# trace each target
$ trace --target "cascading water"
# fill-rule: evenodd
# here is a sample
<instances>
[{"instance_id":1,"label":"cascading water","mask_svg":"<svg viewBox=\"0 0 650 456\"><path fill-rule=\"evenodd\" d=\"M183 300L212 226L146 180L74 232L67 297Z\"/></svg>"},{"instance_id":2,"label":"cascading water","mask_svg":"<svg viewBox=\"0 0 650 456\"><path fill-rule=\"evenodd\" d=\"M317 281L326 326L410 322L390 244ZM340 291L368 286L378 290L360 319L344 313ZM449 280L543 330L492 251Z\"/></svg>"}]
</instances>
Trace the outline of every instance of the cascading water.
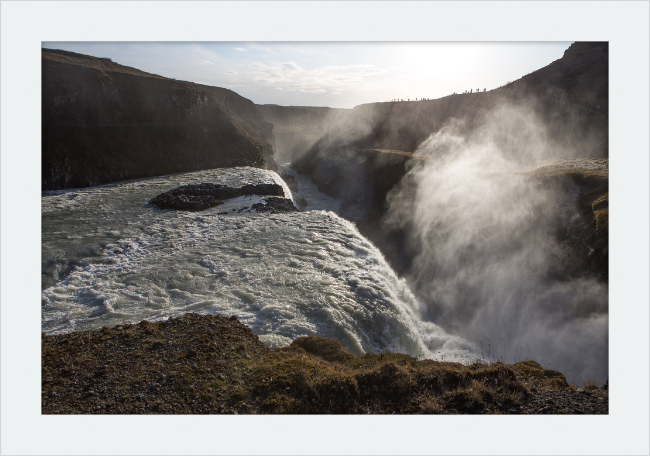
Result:
<instances>
[{"instance_id":1,"label":"cascading water","mask_svg":"<svg viewBox=\"0 0 650 456\"><path fill-rule=\"evenodd\" d=\"M297 185L298 191L305 200L307 204L304 211L321 210L331 211L339 215L340 201L325 194L319 191L317 185L313 183L309 176L298 174L295 170L291 168L289 163L283 163L282 165L288 174L295 178Z\"/></svg>"},{"instance_id":2,"label":"cascading water","mask_svg":"<svg viewBox=\"0 0 650 456\"><path fill-rule=\"evenodd\" d=\"M265 197L249 196L225 200L225 204L197 213L161 210L148 204L149 199L167 190L191 183L212 182L237 187L247 184L276 183L283 185L286 197L293 197L277 173L251 168L228 168L170 176L73 191L46 192L42 199L43 244L42 330L49 334L93 329L146 319L154 321L189 312L235 314L271 347L288 345L293 339L305 335L332 337L356 354L389 350L405 352L415 356L470 362L476 359L473 345L461 338L450 335L433 323L421 321L419 304L404 281L398 278L375 247L359 234L354 225L330 211L317 210L278 214L257 213L249 208ZM323 204L308 198L308 208ZM335 203L319 196L328 205Z\"/></svg>"}]
</instances>

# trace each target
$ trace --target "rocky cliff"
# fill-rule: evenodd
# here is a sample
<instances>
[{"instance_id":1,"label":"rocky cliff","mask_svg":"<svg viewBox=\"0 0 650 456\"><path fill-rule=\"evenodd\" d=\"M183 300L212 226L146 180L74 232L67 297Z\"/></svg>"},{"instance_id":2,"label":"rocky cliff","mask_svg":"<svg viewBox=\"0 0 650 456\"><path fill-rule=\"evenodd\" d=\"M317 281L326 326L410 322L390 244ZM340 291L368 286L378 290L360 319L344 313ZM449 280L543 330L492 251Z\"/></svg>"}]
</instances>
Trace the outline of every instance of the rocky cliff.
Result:
<instances>
[{"instance_id":1,"label":"rocky cliff","mask_svg":"<svg viewBox=\"0 0 650 456\"><path fill-rule=\"evenodd\" d=\"M608 100L608 42L575 42L564 53L563 57L542 68L522 77L505 87L508 90L533 92L539 95L561 97L565 98L570 102L594 108L600 106L601 112L605 112L609 109Z\"/></svg>"},{"instance_id":2,"label":"rocky cliff","mask_svg":"<svg viewBox=\"0 0 650 456\"><path fill-rule=\"evenodd\" d=\"M565 52L562 58L501 88L487 92L456 94L433 100L365 104L341 114L323 126L324 134L291 163L300 173L311 175L321 191L342 200L341 215L355 221L364 235L380 246L393 266L401 272L408 268L409 262L402 246L403 233L385 232L379 222L386 209L386 195L415 163L409 163L417 150L428 138L453 122L456 136L469 138L499 115L501 123L508 124L495 134L490 132L490 140L495 141L500 149L512 155L523 154L529 144L513 141L512 129L533 124L540 128L525 138L535 141L543 137L545 159L586 158L608 158L608 43L574 43ZM523 112L527 119L514 119Z\"/></svg>"},{"instance_id":3,"label":"rocky cliff","mask_svg":"<svg viewBox=\"0 0 650 456\"><path fill-rule=\"evenodd\" d=\"M273 156L272 142L272 125L261 117L253 103L230 90L166 78L114 63L109 59L99 58L63 51L42 49L42 184L44 190L91 186L129 179L221 167L244 166L277 169Z\"/></svg>"}]
</instances>

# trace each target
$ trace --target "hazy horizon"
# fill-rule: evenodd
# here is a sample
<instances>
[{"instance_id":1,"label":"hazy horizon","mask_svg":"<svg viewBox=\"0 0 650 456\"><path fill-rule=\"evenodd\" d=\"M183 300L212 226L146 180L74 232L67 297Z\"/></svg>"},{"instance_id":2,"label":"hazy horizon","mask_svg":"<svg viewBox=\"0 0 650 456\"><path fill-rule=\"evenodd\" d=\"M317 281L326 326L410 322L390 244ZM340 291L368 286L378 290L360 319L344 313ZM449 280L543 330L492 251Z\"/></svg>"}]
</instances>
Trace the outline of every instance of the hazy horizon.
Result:
<instances>
[{"instance_id":1,"label":"hazy horizon","mask_svg":"<svg viewBox=\"0 0 650 456\"><path fill-rule=\"evenodd\" d=\"M350 108L365 103L427 98L434 99L471 90L495 89L560 59L572 42L205 42L201 43L181 42L42 42L42 48L64 50L99 57L110 57L113 62L165 77L207 85L227 88L258 104L274 104L288 106L325 106L335 108Z\"/></svg>"}]
</instances>

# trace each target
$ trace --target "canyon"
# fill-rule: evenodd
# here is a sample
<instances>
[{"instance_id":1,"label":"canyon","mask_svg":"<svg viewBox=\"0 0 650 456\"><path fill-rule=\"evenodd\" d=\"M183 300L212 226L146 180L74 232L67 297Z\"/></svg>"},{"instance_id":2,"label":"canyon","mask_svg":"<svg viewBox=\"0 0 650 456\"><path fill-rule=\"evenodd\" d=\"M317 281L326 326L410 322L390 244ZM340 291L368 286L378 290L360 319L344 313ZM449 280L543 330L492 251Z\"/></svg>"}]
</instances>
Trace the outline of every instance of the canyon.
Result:
<instances>
[{"instance_id":1,"label":"canyon","mask_svg":"<svg viewBox=\"0 0 650 456\"><path fill-rule=\"evenodd\" d=\"M92 338L104 322L108 328L150 319L158 329L183 314L236 314L271 351L261 350L268 357L291 351L293 339L305 335L335 339L354 356L376 355L381 368L391 347L415 366L422 355L441 365L455 360L478 368L474 361L521 363L522 350L542 370L562 379L551 386L562 389L585 373L582 356L599 366L604 377L590 383L603 384L608 372L608 156L608 43L576 43L568 48L561 59L492 91L452 94L438 99L368 103L349 109L302 106L258 105L230 90L166 78L114 63L108 59L43 48L42 111L43 309L44 344L70 333ZM310 205L298 191L297 179L308 179L337 204L322 210L306 210ZM233 407L240 413L307 413L298 402L288 407ZM251 395L247 392L217 403L220 413ZM446 402L433 413L461 410ZM472 398L462 398L463 408L472 412ZM532 383L516 390L528 397ZM479 411L494 409L490 400ZM224 341L225 351L239 350Z\"/></svg>"}]
</instances>

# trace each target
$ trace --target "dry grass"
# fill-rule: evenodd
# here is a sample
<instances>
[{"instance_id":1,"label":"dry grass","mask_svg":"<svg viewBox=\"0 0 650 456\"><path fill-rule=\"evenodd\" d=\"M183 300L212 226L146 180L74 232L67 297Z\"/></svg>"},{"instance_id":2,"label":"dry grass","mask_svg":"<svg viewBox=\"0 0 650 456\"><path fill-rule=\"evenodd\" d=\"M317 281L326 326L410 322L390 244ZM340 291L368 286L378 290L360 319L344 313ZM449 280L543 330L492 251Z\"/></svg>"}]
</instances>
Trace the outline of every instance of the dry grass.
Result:
<instances>
[{"instance_id":1,"label":"dry grass","mask_svg":"<svg viewBox=\"0 0 650 456\"><path fill-rule=\"evenodd\" d=\"M57 336L43 336L42 365L43 382L42 387L43 413L270 413L274 414L451 413L519 413L520 407L530 396L531 387L560 389L569 387L563 375L531 361L507 365L501 362L477 363L467 366L457 363L422 360L400 353L352 355L336 340L316 337L301 337L288 347L271 350L265 347L251 331L234 317L187 314L168 322L139 324Z\"/></svg>"}]
</instances>

